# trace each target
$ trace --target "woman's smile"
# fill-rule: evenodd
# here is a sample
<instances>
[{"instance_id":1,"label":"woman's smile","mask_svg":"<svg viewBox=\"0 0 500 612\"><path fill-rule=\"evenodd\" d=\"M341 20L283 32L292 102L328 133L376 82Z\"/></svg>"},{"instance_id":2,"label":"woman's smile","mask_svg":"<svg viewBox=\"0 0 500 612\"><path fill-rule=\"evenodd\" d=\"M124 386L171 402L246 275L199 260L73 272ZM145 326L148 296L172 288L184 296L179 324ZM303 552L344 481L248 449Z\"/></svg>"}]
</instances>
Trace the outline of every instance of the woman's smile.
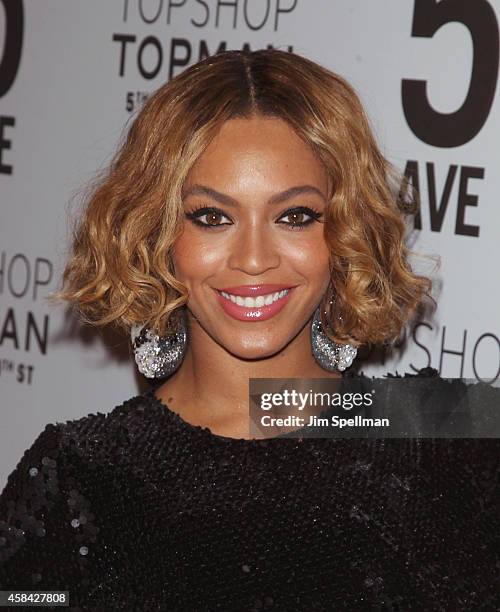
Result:
<instances>
[{"instance_id":1,"label":"woman's smile","mask_svg":"<svg viewBox=\"0 0 500 612\"><path fill-rule=\"evenodd\" d=\"M262 285L258 286L243 286L231 288L233 292L215 289L215 292L219 303L222 307L225 313L237 320L251 322L255 322L267 320L273 317L283 309L290 299L295 286L285 287L281 288L275 285Z\"/></svg>"}]
</instances>

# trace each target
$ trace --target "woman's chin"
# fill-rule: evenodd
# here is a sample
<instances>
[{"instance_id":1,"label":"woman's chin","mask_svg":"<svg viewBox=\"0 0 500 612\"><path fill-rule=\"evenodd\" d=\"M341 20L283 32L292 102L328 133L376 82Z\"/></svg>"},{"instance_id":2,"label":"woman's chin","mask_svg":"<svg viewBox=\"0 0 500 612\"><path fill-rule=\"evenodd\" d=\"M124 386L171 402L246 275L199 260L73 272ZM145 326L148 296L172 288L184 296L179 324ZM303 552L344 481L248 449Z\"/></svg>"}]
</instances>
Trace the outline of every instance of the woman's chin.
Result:
<instances>
[{"instance_id":1,"label":"woman's chin","mask_svg":"<svg viewBox=\"0 0 500 612\"><path fill-rule=\"evenodd\" d=\"M291 326L274 326L274 327L258 330L260 331L248 329L241 333L229 333L226 331L217 336L213 336L226 351L238 359L251 361L262 360L274 357L285 350L292 340L294 340L301 330Z\"/></svg>"},{"instance_id":2,"label":"woman's chin","mask_svg":"<svg viewBox=\"0 0 500 612\"><path fill-rule=\"evenodd\" d=\"M251 347L245 346L235 346L233 342L231 345L226 345L225 349L235 357L244 361L256 361L270 358L278 354L282 350L282 346Z\"/></svg>"}]
</instances>

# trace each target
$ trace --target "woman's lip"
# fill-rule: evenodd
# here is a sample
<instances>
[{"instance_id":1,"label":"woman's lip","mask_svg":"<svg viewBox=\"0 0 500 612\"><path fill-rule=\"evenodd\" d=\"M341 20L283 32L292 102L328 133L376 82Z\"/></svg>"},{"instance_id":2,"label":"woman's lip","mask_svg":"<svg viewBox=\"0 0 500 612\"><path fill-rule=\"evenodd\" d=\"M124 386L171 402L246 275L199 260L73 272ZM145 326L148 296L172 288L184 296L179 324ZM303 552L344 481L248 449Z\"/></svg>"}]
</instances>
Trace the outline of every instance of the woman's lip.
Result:
<instances>
[{"instance_id":1,"label":"woman's lip","mask_svg":"<svg viewBox=\"0 0 500 612\"><path fill-rule=\"evenodd\" d=\"M281 311L289 300L293 292L294 287L292 287L285 296L281 298L269 305L265 305L251 308L239 305L223 297L218 290L215 290L216 295L219 302L226 313L233 318L237 320L249 322L257 322L266 320L271 318Z\"/></svg>"},{"instance_id":2,"label":"woman's lip","mask_svg":"<svg viewBox=\"0 0 500 612\"><path fill-rule=\"evenodd\" d=\"M245 285L222 288L218 288L215 290L243 297L257 297L261 295L266 295L295 287L284 284L261 284L259 285Z\"/></svg>"}]
</instances>

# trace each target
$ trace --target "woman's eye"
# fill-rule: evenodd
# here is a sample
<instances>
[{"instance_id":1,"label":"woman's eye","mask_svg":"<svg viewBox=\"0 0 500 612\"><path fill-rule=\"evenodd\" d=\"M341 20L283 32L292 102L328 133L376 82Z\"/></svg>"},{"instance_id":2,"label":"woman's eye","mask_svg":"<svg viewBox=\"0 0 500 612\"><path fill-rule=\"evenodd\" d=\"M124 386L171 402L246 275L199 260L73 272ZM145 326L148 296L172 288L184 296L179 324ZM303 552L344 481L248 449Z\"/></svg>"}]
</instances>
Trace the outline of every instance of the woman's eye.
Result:
<instances>
[{"instance_id":1,"label":"woman's eye","mask_svg":"<svg viewBox=\"0 0 500 612\"><path fill-rule=\"evenodd\" d=\"M287 211L279 219L290 219L286 222L280 221L278 222L291 226L292 229L305 227L316 221L321 217L321 213L305 207L301 207Z\"/></svg>"},{"instance_id":2,"label":"woman's eye","mask_svg":"<svg viewBox=\"0 0 500 612\"><path fill-rule=\"evenodd\" d=\"M228 218L221 211L215 208L204 207L186 214L187 217L200 227L209 228L217 227L223 225L230 225L230 223L221 223L222 218Z\"/></svg>"}]
</instances>

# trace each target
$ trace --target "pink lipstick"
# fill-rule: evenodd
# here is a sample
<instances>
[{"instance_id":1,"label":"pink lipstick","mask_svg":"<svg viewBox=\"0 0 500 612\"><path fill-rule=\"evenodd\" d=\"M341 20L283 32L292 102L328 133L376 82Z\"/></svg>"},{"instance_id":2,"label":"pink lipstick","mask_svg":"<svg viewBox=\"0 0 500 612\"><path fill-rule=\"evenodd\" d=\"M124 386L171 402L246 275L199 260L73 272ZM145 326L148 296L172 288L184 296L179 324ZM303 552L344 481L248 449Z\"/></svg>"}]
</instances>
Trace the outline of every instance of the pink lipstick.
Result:
<instances>
[{"instance_id":1,"label":"pink lipstick","mask_svg":"<svg viewBox=\"0 0 500 612\"><path fill-rule=\"evenodd\" d=\"M265 285L257 285L253 286L247 285L217 289L215 291L219 302L228 315L237 320L250 322L253 321L263 321L271 318L281 311L289 300L295 286L289 286L281 284L269 284Z\"/></svg>"}]
</instances>

